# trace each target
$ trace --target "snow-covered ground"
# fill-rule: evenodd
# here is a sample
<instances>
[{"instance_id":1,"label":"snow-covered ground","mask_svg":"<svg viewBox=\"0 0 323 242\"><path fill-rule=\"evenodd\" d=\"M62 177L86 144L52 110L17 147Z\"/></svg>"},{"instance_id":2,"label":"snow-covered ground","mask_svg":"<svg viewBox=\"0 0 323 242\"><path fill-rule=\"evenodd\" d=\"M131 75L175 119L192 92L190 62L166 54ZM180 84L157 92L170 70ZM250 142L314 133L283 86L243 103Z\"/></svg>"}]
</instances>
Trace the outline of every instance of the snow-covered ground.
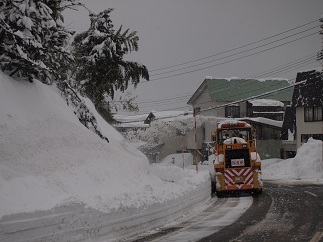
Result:
<instances>
[{"instance_id":1,"label":"snow-covered ground","mask_svg":"<svg viewBox=\"0 0 323 242\"><path fill-rule=\"evenodd\" d=\"M305 142L297 151L297 155L293 158L285 160L277 159L270 159L262 161L262 172L264 180L279 180L280 182L297 183L312 183L323 184L323 164L322 145L322 141L318 140L313 140L311 137L306 144Z\"/></svg>"},{"instance_id":2,"label":"snow-covered ground","mask_svg":"<svg viewBox=\"0 0 323 242\"><path fill-rule=\"evenodd\" d=\"M0 196L0 218L4 215L50 209L54 207L76 203L105 212L113 211L126 208L139 208L157 203L161 203L181 196L196 188L198 183L202 183L209 179L208 171L202 171L197 174L194 170L182 169L172 166L167 169L152 167L145 156L130 144L112 127L106 123L95 111L88 100L87 102L96 117L102 133L109 138L109 144L104 140L83 126L60 95L56 88L37 82L32 83L14 80L0 72Z\"/></svg>"},{"instance_id":3,"label":"snow-covered ground","mask_svg":"<svg viewBox=\"0 0 323 242\"><path fill-rule=\"evenodd\" d=\"M97 119L101 132L109 139L109 143L104 140L82 125L74 114L72 107L68 106L54 86L48 86L39 82L30 83L25 81L17 81L0 72L0 219L5 215L46 210L65 205L78 204L88 208L107 213L120 210L131 209L140 209L156 204L161 204L171 200L178 199L197 189L200 184L204 184L208 181L211 165L206 163L198 165L200 170L196 173L192 155L186 154L175 154L167 157L159 164L150 165L146 157L132 145L127 142L113 127L108 124L97 114L89 101L85 100L87 104ZM306 182L323 183L322 141L310 140L298 150L297 156L293 159L284 160L274 159L263 161L263 179L267 180L302 181Z\"/></svg>"}]
</instances>

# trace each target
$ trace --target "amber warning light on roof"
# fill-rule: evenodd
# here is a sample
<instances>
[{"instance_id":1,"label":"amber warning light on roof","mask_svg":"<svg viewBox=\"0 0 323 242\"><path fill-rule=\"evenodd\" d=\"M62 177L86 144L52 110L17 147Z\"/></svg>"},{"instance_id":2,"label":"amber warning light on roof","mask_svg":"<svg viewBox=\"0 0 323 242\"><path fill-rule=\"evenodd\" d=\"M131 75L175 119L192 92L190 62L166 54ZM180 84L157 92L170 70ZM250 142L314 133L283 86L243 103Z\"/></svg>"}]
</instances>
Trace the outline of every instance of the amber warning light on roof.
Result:
<instances>
[{"instance_id":1,"label":"amber warning light on roof","mask_svg":"<svg viewBox=\"0 0 323 242\"><path fill-rule=\"evenodd\" d=\"M246 126L246 122L240 121L236 122L232 122L224 123L221 124L221 128L225 128L236 127L244 127Z\"/></svg>"}]
</instances>

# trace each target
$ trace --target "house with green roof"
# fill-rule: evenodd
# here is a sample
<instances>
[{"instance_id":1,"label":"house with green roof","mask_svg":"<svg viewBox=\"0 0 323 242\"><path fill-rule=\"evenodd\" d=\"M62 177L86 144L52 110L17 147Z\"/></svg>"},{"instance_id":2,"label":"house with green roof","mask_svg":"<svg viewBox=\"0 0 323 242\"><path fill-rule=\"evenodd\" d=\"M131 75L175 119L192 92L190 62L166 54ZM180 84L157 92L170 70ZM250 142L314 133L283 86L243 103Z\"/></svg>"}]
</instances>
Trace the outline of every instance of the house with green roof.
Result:
<instances>
[{"instance_id":1,"label":"house with green roof","mask_svg":"<svg viewBox=\"0 0 323 242\"><path fill-rule=\"evenodd\" d=\"M207 77L191 97L187 103L193 107L197 113L203 116L212 116L218 119L225 118L236 118L246 121L254 126L256 130L257 144L257 151L262 158L279 158L281 154L282 143L280 137L284 115L286 107L290 105L292 99L293 91L286 79L240 79L236 78L226 79L222 79ZM202 130L197 136L208 137L210 131L205 128L205 134ZM207 123L204 127L208 127Z\"/></svg>"},{"instance_id":2,"label":"house with green roof","mask_svg":"<svg viewBox=\"0 0 323 242\"><path fill-rule=\"evenodd\" d=\"M258 79L240 79L236 78L226 79L222 78L222 79L207 77L195 92L189 100L187 104L192 106L199 113L205 116L228 117L234 118L249 117L263 117L278 120L283 120L284 108L291 103L292 95L292 90L287 80L285 79Z\"/></svg>"}]
</instances>

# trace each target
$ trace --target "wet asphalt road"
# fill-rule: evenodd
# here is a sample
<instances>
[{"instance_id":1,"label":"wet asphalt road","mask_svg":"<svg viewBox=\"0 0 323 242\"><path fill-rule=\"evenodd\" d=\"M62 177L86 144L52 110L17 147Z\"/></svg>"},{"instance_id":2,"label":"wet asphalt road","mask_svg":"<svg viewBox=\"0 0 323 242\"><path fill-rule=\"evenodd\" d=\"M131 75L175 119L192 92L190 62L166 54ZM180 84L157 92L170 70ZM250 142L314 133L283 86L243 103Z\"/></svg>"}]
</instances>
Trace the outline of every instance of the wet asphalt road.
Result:
<instances>
[{"instance_id":1,"label":"wet asphalt road","mask_svg":"<svg viewBox=\"0 0 323 242\"><path fill-rule=\"evenodd\" d=\"M235 222L216 233L201 240L201 242L218 241L246 242L250 241L259 242L301 241L312 242L323 242L323 185L286 185L270 183L265 183L263 194L255 198L252 206Z\"/></svg>"}]
</instances>

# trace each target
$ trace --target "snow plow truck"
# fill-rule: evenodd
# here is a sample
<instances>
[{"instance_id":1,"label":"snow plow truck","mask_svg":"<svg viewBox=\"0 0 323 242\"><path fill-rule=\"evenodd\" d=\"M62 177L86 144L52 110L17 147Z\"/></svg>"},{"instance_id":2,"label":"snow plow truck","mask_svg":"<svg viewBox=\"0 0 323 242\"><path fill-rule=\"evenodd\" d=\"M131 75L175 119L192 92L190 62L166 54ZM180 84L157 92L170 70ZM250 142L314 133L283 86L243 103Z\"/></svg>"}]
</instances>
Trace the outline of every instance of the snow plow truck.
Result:
<instances>
[{"instance_id":1,"label":"snow plow truck","mask_svg":"<svg viewBox=\"0 0 323 242\"><path fill-rule=\"evenodd\" d=\"M220 197L228 193L241 191L246 192L250 192L254 195L258 195L262 193L261 162L260 158L256 150L256 145L255 132L252 126L244 121L229 120L220 122L217 126L214 136L215 157L214 164L215 174L212 180L212 192L216 192L216 196Z\"/></svg>"}]
</instances>

